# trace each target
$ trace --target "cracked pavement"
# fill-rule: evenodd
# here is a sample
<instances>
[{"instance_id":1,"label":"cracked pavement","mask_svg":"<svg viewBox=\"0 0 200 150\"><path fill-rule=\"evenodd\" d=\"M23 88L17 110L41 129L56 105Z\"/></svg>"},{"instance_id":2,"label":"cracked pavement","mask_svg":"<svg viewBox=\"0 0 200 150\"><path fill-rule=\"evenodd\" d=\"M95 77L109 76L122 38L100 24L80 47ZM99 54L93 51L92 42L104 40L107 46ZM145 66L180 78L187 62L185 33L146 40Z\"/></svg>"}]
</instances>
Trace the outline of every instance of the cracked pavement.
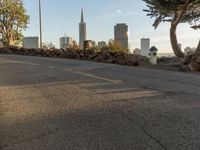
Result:
<instances>
[{"instance_id":1,"label":"cracked pavement","mask_svg":"<svg viewBox=\"0 0 200 150\"><path fill-rule=\"evenodd\" d=\"M154 69L132 67L75 60L20 56L16 55L0 55L0 150L180 150L200 150L200 77L198 73L185 73Z\"/></svg>"}]
</instances>

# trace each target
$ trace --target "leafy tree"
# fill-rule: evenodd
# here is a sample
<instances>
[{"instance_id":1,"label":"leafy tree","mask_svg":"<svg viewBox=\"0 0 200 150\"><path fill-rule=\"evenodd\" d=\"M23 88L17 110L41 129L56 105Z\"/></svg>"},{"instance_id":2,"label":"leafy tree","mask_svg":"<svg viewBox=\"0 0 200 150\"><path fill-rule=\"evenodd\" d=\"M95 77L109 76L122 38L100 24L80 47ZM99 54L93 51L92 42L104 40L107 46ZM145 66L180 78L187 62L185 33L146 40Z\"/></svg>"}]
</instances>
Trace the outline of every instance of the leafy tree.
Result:
<instances>
[{"instance_id":1,"label":"leafy tree","mask_svg":"<svg viewBox=\"0 0 200 150\"><path fill-rule=\"evenodd\" d=\"M162 21L163 22L168 22L171 24L170 31L170 39L172 48L176 56L180 58L184 58L185 54L183 53L178 45L177 37L176 32L177 28L180 23L189 23L191 27L191 28L196 29L194 30L200 29L200 0L142 0L145 2L148 9L143 10L147 12L147 16L149 16L152 18L156 18L154 23L153 25L156 29ZM200 40L197 48L195 53L199 53L200 51Z\"/></svg>"},{"instance_id":2,"label":"leafy tree","mask_svg":"<svg viewBox=\"0 0 200 150\"><path fill-rule=\"evenodd\" d=\"M79 47L76 41L74 40L71 42L73 43L73 47L74 49L78 49Z\"/></svg>"},{"instance_id":3,"label":"leafy tree","mask_svg":"<svg viewBox=\"0 0 200 150\"><path fill-rule=\"evenodd\" d=\"M109 40L108 43L108 45L101 48L100 50L106 50L115 51L119 51L123 52L128 53L128 49L121 48L120 44L118 44L120 43L114 40Z\"/></svg>"},{"instance_id":4,"label":"leafy tree","mask_svg":"<svg viewBox=\"0 0 200 150\"><path fill-rule=\"evenodd\" d=\"M29 17L26 13L26 11L24 7L23 2L22 0L0 0L0 39L5 46L14 45L18 44L22 39L22 31L27 28L28 20L29 22Z\"/></svg>"}]
</instances>

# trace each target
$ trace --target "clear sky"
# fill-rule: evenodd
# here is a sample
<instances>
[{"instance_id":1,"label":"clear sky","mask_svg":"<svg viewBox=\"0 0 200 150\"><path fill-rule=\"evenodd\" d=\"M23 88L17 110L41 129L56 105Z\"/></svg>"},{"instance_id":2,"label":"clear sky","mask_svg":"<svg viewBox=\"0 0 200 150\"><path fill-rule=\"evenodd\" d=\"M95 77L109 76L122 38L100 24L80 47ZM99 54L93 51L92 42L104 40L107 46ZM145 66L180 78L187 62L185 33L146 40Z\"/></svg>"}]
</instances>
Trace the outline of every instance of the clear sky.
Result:
<instances>
[{"instance_id":1,"label":"clear sky","mask_svg":"<svg viewBox=\"0 0 200 150\"><path fill-rule=\"evenodd\" d=\"M172 52L170 43L169 38L169 23L162 23L156 31L152 26L154 20L147 17L145 12L141 11L146 7L142 0L74 0L70 1L66 0L41 0L42 2L43 33L43 42L52 42L56 44L56 47L59 47L59 38L65 34L66 34L74 39L78 42L79 36L79 32L78 23L80 22L81 8L85 8L84 9L85 22L87 23L87 39L98 41L107 41L112 38L113 40L114 32L114 25L117 23L127 23L129 27L129 42L132 48L140 48L140 38L151 38L151 45L155 45L161 53L168 53ZM38 36L39 34L38 4L38 0L24 0L25 5L27 12L30 16L30 21L29 28L24 32L25 36ZM195 31L189 28L189 24L181 24L178 29L178 33L179 43L181 43L183 48L187 46L196 47L200 36L200 30Z\"/></svg>"}]
</instances>

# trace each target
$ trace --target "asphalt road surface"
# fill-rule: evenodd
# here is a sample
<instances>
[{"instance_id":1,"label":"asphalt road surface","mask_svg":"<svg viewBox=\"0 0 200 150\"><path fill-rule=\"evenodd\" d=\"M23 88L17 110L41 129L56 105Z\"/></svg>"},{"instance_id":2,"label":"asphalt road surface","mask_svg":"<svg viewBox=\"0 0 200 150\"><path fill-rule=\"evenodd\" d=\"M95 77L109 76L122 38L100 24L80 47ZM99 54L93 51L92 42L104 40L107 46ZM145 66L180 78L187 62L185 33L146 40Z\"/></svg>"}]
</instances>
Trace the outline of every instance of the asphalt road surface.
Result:
<instances>
[{"instance_id":1,"label":"asphalt road surface","mask_svg":"<svg viewBox=\"0 0 200 150\"><path fill-rule=\"evenodd\" d=\"M83 61L62 59L35 57L29 57L13 55L0 55L0 149L3 150L200 150L200 75L191 73L189 74L185 73L138 67L132 67Z\"/></svg>"}]
</instances>

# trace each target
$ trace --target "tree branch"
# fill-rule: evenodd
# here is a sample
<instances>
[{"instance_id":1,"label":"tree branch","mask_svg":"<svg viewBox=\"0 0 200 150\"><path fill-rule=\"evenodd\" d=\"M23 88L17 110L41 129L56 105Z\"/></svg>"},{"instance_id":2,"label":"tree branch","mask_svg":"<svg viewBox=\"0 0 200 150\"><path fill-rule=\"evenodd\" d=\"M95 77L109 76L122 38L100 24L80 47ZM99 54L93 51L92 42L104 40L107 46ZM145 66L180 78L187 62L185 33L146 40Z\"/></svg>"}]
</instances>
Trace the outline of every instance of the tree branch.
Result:
<instances>
[{"instance_id":1,"label":"tree branch","mask_svg":"<svg viewBox=\"0 0 200 150\"><path fill-rule=\"evenodd\" d=\"M189 4L189 0L186 0L186 1L181 10L182 11L177 12L177 17L174 21L174 22L171 23L175 26L177 26L179 24L182 18L187 10Z\"/></svg>"}]
</instances>

